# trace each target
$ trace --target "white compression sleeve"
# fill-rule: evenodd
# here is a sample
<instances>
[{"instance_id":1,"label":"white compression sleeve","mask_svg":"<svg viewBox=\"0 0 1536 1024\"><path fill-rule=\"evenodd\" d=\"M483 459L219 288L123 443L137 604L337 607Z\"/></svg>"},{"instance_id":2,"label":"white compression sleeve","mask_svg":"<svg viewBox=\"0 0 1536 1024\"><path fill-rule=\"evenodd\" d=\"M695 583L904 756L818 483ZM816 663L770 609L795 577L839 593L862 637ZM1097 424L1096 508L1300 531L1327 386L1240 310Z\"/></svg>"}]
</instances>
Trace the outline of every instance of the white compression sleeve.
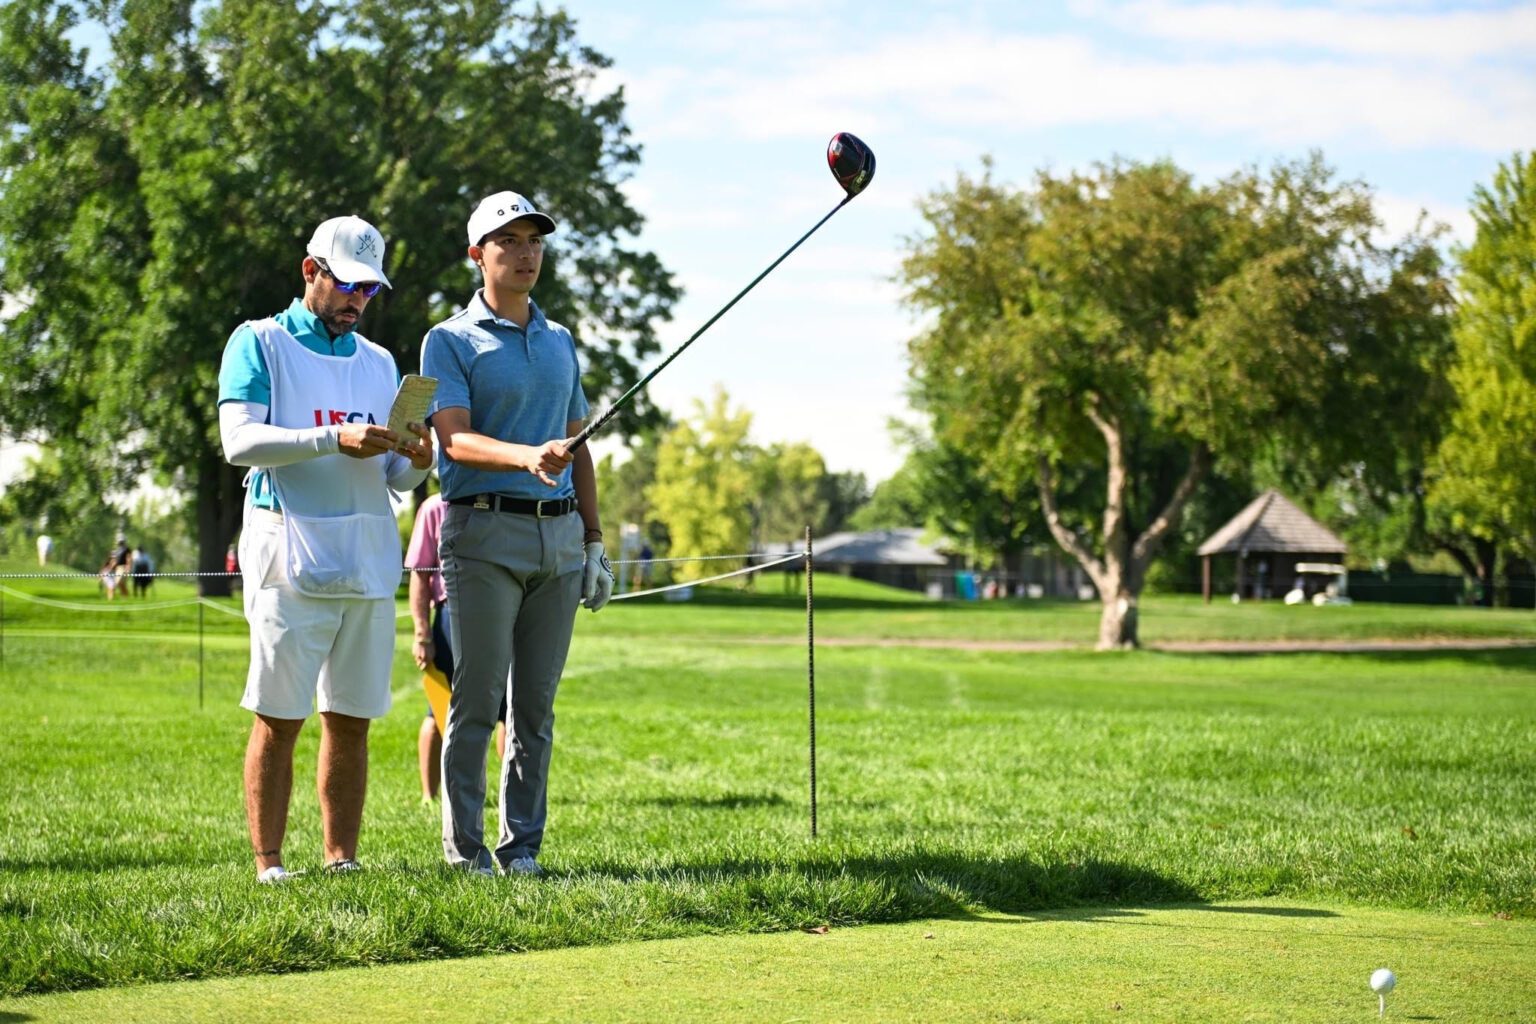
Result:
<instances>
[{"instance_id":1,"label":"white compression sleeve","mask_svg":"<svg viewBox=\"0 0 1536 1024\"><path fill-rule=\"evenodd\" d=\"M384 457L388 460L386 466L386 480L389 487L400 492L412 490L422 482L430 472L430 467L426 469L418 469L410 462L410 458L397 452L390 452Z\"/></svg>"},{"instance_id":2,"label":"white compression sleeve","mask_svg":"<svg viewBox=\"0 0 1536 1024\"><path fill-rule=\"evenodd\" d=\"M281 428L265 422L269 407L260 403L229 401L219 405L220 434L226 460L234 465L265 467L282 466L337 452L339 435L335 428L326 426L300 429Z\"/></svg>"}]
</instances>

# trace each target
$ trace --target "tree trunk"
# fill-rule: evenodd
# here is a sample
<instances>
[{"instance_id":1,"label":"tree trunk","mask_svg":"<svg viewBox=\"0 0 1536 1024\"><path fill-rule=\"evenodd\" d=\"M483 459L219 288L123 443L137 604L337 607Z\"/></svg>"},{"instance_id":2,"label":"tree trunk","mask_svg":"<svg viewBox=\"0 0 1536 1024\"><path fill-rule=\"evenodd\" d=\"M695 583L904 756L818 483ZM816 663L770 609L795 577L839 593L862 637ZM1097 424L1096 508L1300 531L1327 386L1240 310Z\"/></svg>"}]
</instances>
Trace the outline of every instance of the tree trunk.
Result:
<instances>
[{"instance_id":1,"label":"tree trunk","mask_svg":"<svg viewBox=\"0 0 1536 1024\"><path fill-rule=\"evenodd\" d=\"M225 570L225 555L239 528L242 506L241 471L227 464L214 450L202 457L196 468L196 511L198 542L198 572L222 574ZM197 578L199 594L203 596L229 596L232 591L232 579L224 575L202 575Z\"/></svg>"},{"instance_id":2,"label":"tree trunk","mask_svg":"<svg viewBox=\"0 0 1536 1024\"><path fill-rule=\"evenodd\" d=\"M1472 538L1472 552L1443 536L1436 536L1431 539L1437 547L1451 555L1469 581L1478 587L1477 606L1492 607L1494 603L1495 575L1498 554L1496 544L1492 541L1476 537Z\"/></svg>"},{"instance_id":3,"label":"tree trunk","mask_svg":"<svg viewBox=\"0 0 1536 1024\"><path fill-rule=\"evenodd\" d=\"M1101 618L1097 650L1126 650L1139 648L1138 622L1139 616L1139 593L1133 593L1125 588L1119 588L1118 592L1101 594L1102 602Z\"/></svg>"},{"instance_id":4,"label":"tree trunk","mask_svg":"<svg viewBox=\"0 0 1536 1024\"><path fill-rule=\"evenodd\" d=\"M1169 532L1175 528L1193 492L1209 466L1209 451L1202 442L1195 445L1185 472L1162 511L1132 543L1129 537L1123 510L1129 474L1124 455L1122 431L1116 418L1103 414L1096 401L1090 398L1086 413L1105 439L1108 459L1105 514L1102 523L1102 558L1095 556L1084 539L1065 526L1056 501L1053 468L1044 456L1037 461L1042 507L1048 529L1063 549L1074 557L1093 580L1103 605L1097 650L1133 649L1139 646L1139 598L1147 570Z\"/></svg>"}]
</instances>

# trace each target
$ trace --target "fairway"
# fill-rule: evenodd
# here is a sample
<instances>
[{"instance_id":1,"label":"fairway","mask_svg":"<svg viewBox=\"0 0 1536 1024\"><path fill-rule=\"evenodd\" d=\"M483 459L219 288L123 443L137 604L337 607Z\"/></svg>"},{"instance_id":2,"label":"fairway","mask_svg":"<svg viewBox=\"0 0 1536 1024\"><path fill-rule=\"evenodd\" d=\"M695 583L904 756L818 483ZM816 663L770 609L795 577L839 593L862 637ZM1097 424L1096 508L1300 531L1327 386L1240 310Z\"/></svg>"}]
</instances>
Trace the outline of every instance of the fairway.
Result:
<instances>
[{"instance_id":1,"label":"fairway","mask_svg":"<svg viewBox=\"0 0 1536 1024\"><path fill-rule=\"evenodd\" d=\"M235 619L208 614L203 645L187 621L112 619L7 601L0 709L16 737L0 751L7 829L0 841L0 993L11 994L457 958L655 939L793 932L774 941L853 941L851 926L944 918L979 943L991 918L1070 920L1136 921L1172 904L1234 928L1249 917L1198 909L1212 902L1299 904L1350 918L1371 908L1424 912L1423 921L1479 921L1527 941L1536 903L1536 652L1522 650L1243 657L1149 652L1024 654L866 644L819 650L817 680L821 837L809 839L804 619L789 596L729 594L692 605L622 604L581 620L559 704L545 881L469 879L442 869L436 809L418 802L414 737L425 702L402 647L395 666L396 709L375 727L360 876L332 880L311 874L278 890L253 885L238 779L249 716L236 707L246 662ZM830 579L816 628L853 638L904 596ZM287 864L314 871L319 861L312 725L301 739ZM1005 617L993 609L913 603L911 613L962 638L991 636ZM1495 622L1474 609L1420 610L1422 627L1435 635L1471 635ZM1212 966L1161 965L1157 1004L1172 1008ZM1109 999L1035 1018L1019 1001L1016 1019L1100 1019ZM1287 1016L1272 994L1255 993L1256 1020L1352 1018ZM1495 973L1504 960L1474 943L1466 967ZM1280 932L1318 923L1309 916L1268 915ZM714 938L727 958L761 940ZM1317 1005L1354 1008L1369 998L1352 991ZM1041 613L1093 627L1075 605ZM1172 602L1197 621L1223 610ZM1444 1006L1476 1006L1442 985ZM1015 631L1033 622L1027 606L1013 611ZM1364 988L1355 964L1339 978ZM196 703L200 656L207 700ZM979 1011L988 997L955 993ZM1209 1019L1232 1019L1218 1000Z\"/></svg>"},{"instance_id":2,"label":"fairway","mask_svg":"<svg viewBox=\"0 0 1536 1024\"><path fill-rule=\"evenodd\" d=\"M1374 967L1390 962L1400 978L1386 1019L1492 1023L1536 1020L1536 922L1358 908L1343 910L1271 900L1177 908L1089 908L1021 915L990 913L814 934L734 935L573 949L436 963L137 987L0 1001L0 1020L279 1024L302 1019L367 1022L461 1021L468 1007L517 1007L518 1020L549 1022L766 1020L1023 1021L1051 1024L1119 1019L1166 1024L1195 1020L1323 1024L1377 1020L1377 1001L1364 982Z\"/></svg>"}]
</instances>

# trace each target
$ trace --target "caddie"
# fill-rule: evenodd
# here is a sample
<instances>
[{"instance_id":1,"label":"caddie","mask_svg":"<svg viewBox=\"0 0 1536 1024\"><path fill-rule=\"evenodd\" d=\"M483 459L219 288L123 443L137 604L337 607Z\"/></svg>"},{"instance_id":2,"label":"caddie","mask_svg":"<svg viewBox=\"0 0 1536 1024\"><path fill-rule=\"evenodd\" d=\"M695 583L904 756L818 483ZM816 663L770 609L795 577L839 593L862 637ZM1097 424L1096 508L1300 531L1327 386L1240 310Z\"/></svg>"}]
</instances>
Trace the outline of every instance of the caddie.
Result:
<instances>
[{"instance_id":1,"label":"caddie","mask_svg":"<svg viewBox=\"0 0 1536 1024\"><path fill-rule=\"evenodd\" d=\"M245 800L258 880L266 884L291 878L282 856L292 784L294 747L306 718L318 708L322 724L317 783L322 818L324 871L354 872L366 784L368 724L388 712L395 633L394 595L401 576L401 544L388 492L418 486L434 463L433 445L425 425L411 424L415 437L402 437L386 427L399 376L393 356L355 331L369 299L390 283L384 273L385 241L375 227L355 215L327 220L316 228L300 265L305 293L278 315L240 325L226 344L219 376L219 420L225 459L250 468L238 557L250 635L250 664L242 705L255 715L244 764Z\"/></svg>"}]
</instances>

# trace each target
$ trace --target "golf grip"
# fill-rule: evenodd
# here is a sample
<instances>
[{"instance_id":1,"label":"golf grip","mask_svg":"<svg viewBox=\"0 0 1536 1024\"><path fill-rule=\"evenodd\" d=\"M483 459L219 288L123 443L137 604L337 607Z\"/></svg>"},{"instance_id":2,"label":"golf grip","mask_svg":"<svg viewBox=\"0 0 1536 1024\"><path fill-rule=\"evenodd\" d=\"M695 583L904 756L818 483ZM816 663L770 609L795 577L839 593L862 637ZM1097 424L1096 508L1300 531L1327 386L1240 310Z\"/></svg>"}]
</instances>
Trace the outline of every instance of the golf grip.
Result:
<instances>
[{"instance_id":1,"label":"golf grip","mask_svg":"<svg viewBox=\"0 0 1536 1024\"><path fill-rule=\"evenodd\" d=\"M609 406L604 412L582 429L567 446L567 450L573 453L585 444L587 440L606 424L627 402L675 359L754 287L770 273L836 213L852 199L854 195L848 195L718 311L665 359Z\"/></svg>"}]
</instances>

